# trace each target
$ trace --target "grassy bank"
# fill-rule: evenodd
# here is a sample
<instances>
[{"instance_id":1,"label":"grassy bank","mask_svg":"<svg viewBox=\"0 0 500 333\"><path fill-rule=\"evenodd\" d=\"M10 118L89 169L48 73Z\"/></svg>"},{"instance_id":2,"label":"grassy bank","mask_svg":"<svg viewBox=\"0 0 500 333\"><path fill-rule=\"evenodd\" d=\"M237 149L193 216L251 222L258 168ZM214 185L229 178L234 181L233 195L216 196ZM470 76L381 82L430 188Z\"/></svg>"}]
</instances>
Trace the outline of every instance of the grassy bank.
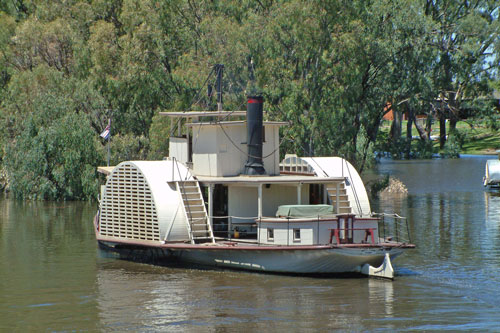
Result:
<instances>
[{"instance_id":1,"label":"grassy bank","mask_svg":"<svg viewBox=\"0 0 500 333\"><path fill-rule=\"evenodd\" d=\"M500 133L497 131L493 131L486 130L482 131L476 131L476 133L473 132L470 139L466 141L462 147L461 154L496 154L496 150L500 150Z\"/></svg>"},{"instance_id":2,"label":"grassy bank","mask_svg":"<svg viewBox=\"0 0 500 333\"><path fill-rule=\"evenodd\" d=\"M490 129L485 124L479 123L470 123L463 121L457 122L457 129L463 137L463 145L460 154L496 154L496 150L500 150L500 131ZM438 137L440 132L438 122L433 122L431 135ZM380 129L388 134L390 130L390 122L386 122ZM403 121L402 130L402 137L406 137L406 129L407 121ZM439 152L439 139L433 141L433 145L436 152ZM419 136L417 131L413 126L412 131L412 136ZM449 125L447 122L447 134L449 134Z\"/></svg>"}]
</instances>

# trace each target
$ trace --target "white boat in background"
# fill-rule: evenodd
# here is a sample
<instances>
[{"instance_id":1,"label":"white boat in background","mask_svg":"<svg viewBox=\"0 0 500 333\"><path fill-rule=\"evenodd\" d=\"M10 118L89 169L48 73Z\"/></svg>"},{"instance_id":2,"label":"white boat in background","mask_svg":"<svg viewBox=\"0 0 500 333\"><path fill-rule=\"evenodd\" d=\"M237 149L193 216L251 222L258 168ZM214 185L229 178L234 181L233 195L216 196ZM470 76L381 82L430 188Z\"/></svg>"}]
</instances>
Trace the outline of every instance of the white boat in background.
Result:
<instances>
[{"instance_id":1,"label":"white boat in background","mask_svg":"<svg viewBox=\"0 0 500 333\"><path fill-rule=\"evenodd\" d=\"M497 150L498 155L498 159L494 160L487 160L485 170L485 175L483 178L483 184L486 188L486 186L493 187L499 187L500 185L500 150Z\"/></svg>"},{"instance_id":2,"label":"white boat in background","mask_svg":"<svg viewBox=\"0 0 500 333\"><path fill-rule=\"evenodd\" d=\"M394 272L390 261L407 249L415 247L409 241L408 228L401 219L391 219L393 223L388 223L387 218L372 214L366 190L358 173L349 162L339 157L300 157L288 154L280 163L279 128L288 124L283 122L263 122L263 99L258 96L248 98L247 111L230 112L220 111L170 112L161 114L171 118L171 124L178 124L177 135L170 137L168 157L161 161L125 161L114 167L98 167L99 171L107 175L106 184L101 187L99 210L94 220L96 238L101 248L116 253L121 259L146 260L161 264L177 263L268 272L307 274L358 273L393 278ZM395 233L392 238L385 235L390 229Z\"/></svg>"}]
</instances>

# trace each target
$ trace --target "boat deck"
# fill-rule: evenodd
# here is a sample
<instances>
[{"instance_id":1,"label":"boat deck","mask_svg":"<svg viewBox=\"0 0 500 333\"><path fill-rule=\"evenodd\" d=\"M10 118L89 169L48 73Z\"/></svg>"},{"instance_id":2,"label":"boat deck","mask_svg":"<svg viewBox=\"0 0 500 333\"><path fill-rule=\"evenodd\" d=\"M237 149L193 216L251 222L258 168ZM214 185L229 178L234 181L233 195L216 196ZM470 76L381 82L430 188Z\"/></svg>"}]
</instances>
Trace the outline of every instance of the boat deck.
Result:
<instances>
[{"instance_id":1,"label":"boat deck","mask_svg":"<svg viewBox=\"0 0 500 333\"><path fill-rule=\"evenodd\" d=\"M276 245L260 244L255 241L235 240L217 240L216 243L211 243L193 244L186 242L159 242L123 239L118 240L115 238L102 236L98 236L97 241L122 244L167 249L187 249L224 250L257 250L261 251L284 250L313 250L335 248L415 248L414 244L394 242L385 242L374 244L353 243L349 244L329 244L307 245Z\"/></svg>"}]
</instances>

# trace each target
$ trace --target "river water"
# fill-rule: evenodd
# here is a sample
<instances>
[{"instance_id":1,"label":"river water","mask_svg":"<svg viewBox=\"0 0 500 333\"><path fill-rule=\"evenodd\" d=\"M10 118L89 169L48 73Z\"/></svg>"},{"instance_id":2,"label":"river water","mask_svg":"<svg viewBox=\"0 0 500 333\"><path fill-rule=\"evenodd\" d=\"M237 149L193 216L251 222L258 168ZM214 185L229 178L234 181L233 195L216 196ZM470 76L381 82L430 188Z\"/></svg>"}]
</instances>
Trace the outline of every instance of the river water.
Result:
<instances>
[{"instance_id":1,"label":"river water","mask_svg":"<svg viewBox=\"0 0 500 333\"><path fill-rule=\"evenodd\" d=\"M376 167L375 173L395 175L408 186L408 197L384 197L373 203L373 211L395 212L408 217L413 241L418 247L393 261L397 276L394 282L365 278L318 278L261 274L231 271L216 271L161 267L106 258L97 248L92 227L96 204L73 202L20 202L0 198L0 331L238 331L271 330L304 332L321 330L366 331L406 330L413 331L461 330L500 331L500 196L496 192L485 191L481 183L486 156L455 160L385 161Z\"/></svg>"}]
</instances>

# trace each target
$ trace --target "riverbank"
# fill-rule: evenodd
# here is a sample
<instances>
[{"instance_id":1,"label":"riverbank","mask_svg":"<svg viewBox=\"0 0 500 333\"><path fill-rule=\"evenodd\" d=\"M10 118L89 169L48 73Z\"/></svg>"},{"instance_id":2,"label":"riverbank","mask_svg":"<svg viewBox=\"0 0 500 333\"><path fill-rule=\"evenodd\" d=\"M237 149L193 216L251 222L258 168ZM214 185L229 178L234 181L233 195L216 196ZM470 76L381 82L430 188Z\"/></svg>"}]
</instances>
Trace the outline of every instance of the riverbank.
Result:
<instances>
[{"instance_id":1,"label":"riverbank","mask_svg":"<svg viewBox=\"0 0 500 333\"><path fill-rule=\"evenodd\" d=\"M0 164L0 193L7 192L8 190L8 180L7 173L4 167Z\"/></svg>"},{"instance_id":2,"label":"riverbank","mask_svg":"<svg viewBox=\"0 0 500 333\"><path fill-rule=\"evenodd\" d=\"M472 136L470 140L464 143L461 150L461 154L484 155L495 155L500 148L500 132L495 132L491 131L487 132L478 133Z\"/></svg>"},{"instance_id":3,"label":"riverbank","mask_svg":"<svg viewBox=\"0 0 500 333\"><path fill-rule=\"evenodd\" d=\"M471 122L459 121L456 127L463 142L460 153L462 154L481 155L485 155L496 154L496 150L500 149L500 132L487 126L486 122ZM439 136L439 124L435 123L433 125L433 129ZM437 140L435 147L439 148L439 141ZM447 121L447 133L449 133L449 125Z\"/></svg>"},{"instance_id":4,"label":"riverbank","mask_svg":"<svg viewBox=\"0 0 500 333\"><path fill-rule=\"evenodd\" d=\"M473 122L459 121L456 127L458 131L458 140L461 141L461 147L459 151L460 154L477 155L492 155L497 154L496 151L500 149L500 131L488 127L486 123L482 122ZM431 136L434 138L433 143L433 148L435 152L441 153L439 146L439 137L440 131L438 122L434 121L432 125ZM381 127L381 131L387 136L389 135L391 124L391 122L386 121L384 125ZM402 132L401 137L406 138L407 121L402 121ZM412 137L416 138L411 142L418 142L418 134L415 128L412 128ZM446 133L449 134L449 124L447 121L446 126Z\"/></svg>"}]
</instances>

